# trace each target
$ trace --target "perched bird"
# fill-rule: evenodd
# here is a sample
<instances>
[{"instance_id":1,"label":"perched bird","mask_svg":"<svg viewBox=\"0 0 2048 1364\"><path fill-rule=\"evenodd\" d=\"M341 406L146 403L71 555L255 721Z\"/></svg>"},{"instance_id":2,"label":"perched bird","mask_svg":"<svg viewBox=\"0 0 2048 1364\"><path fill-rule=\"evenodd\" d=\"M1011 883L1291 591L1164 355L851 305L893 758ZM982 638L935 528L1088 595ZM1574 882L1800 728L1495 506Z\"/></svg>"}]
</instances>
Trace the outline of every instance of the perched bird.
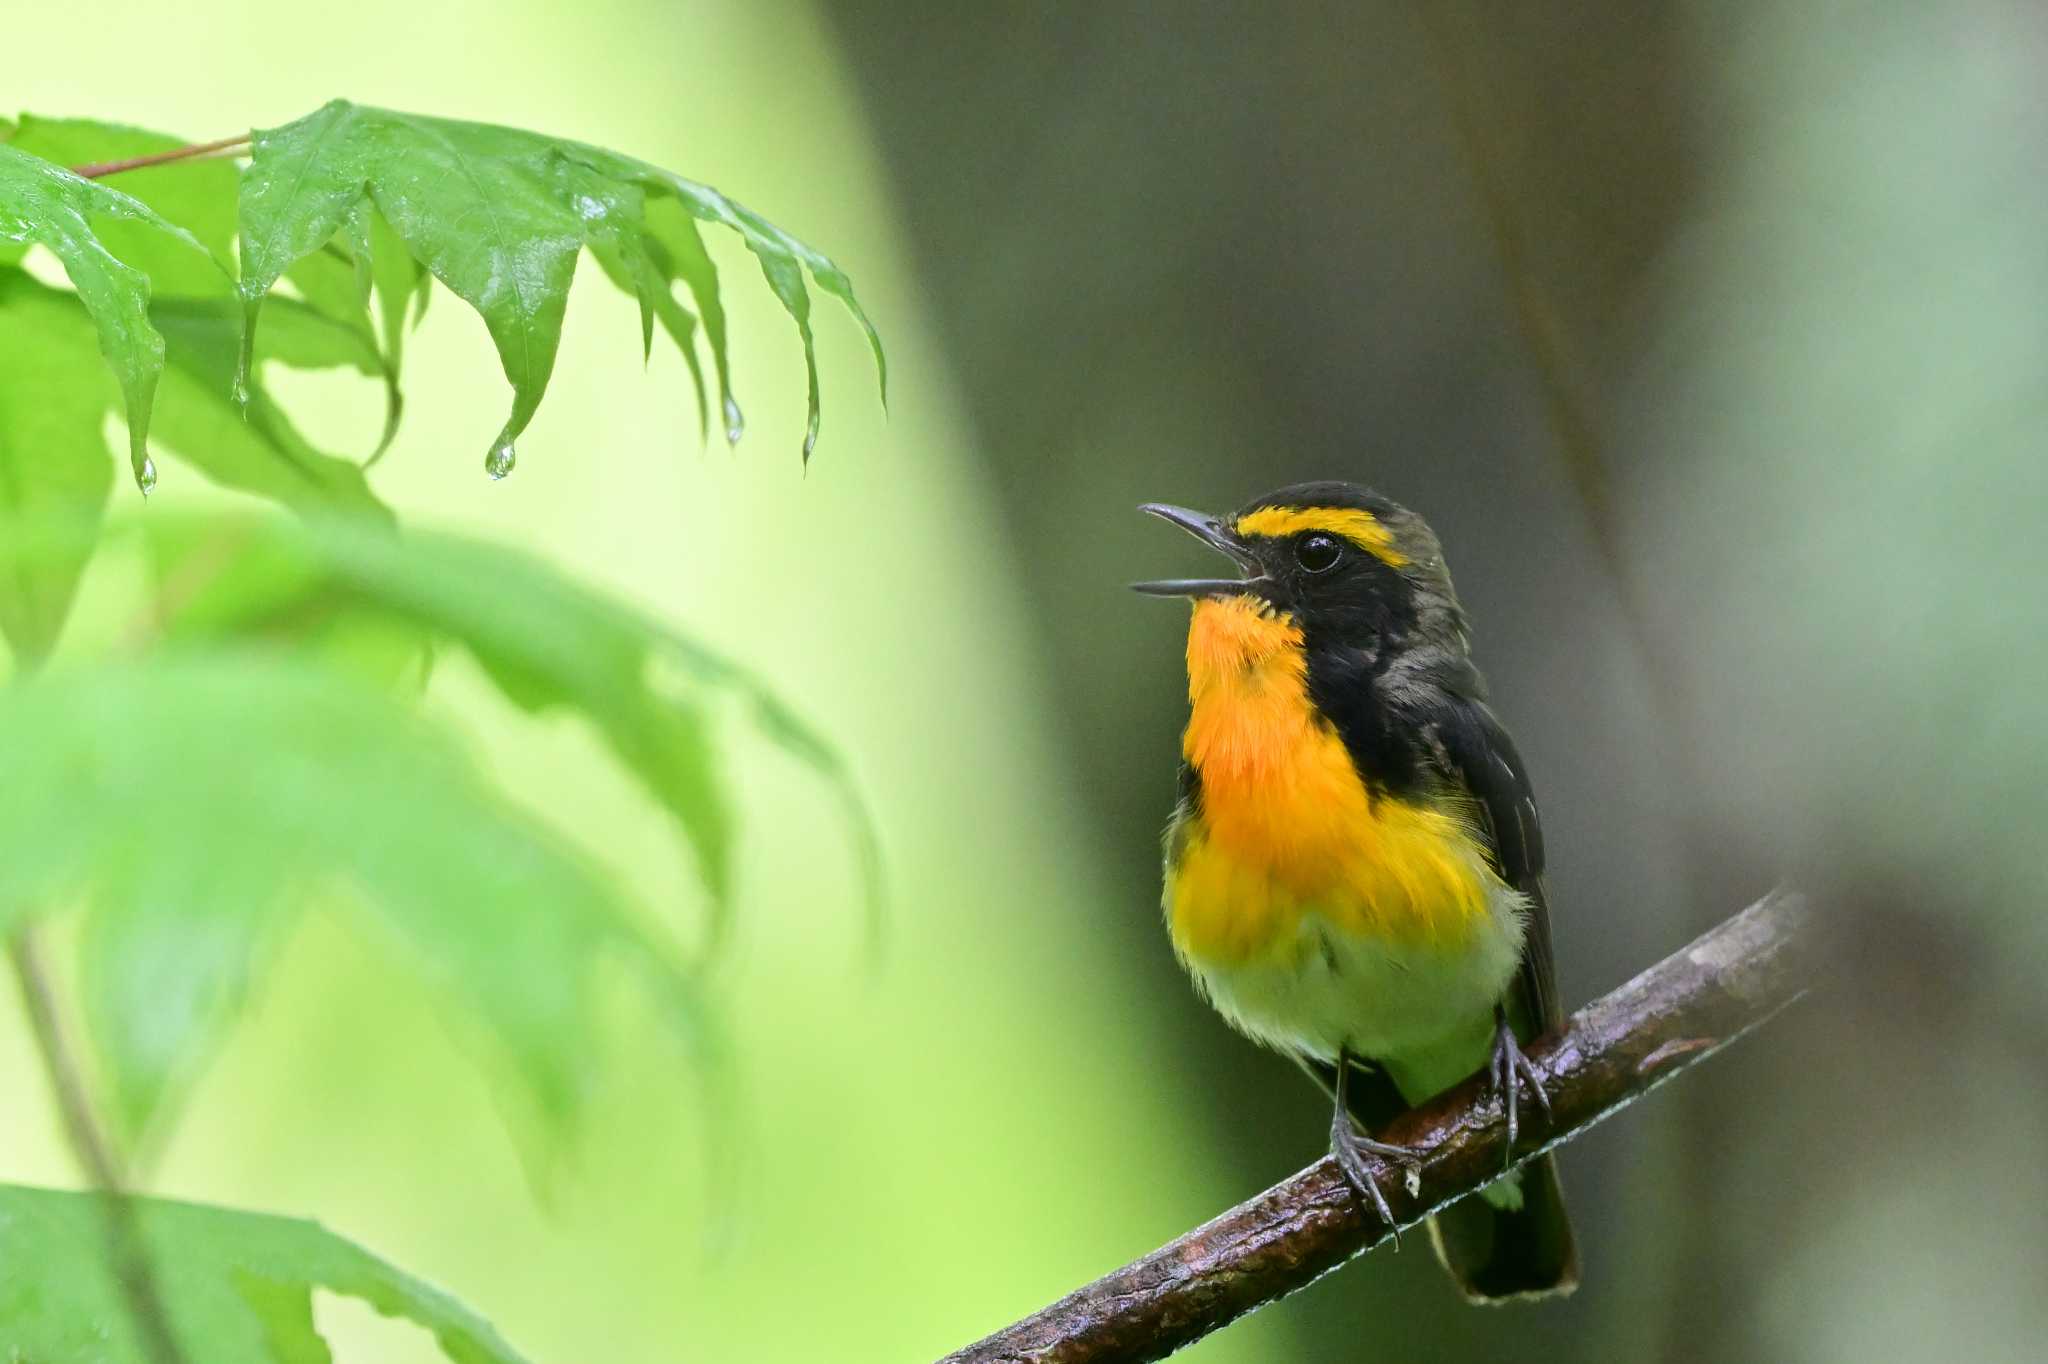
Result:
<instances>
[{"instance_id":1,"label":"perched bird","mask_svg":"<svg viewBox=\"0 0 2048 1364\"><path fill-rule=\"evenodd\" d=\"M1469 656L1467 623L1435 536L1419 515L1354 484L1317 481L1279 489L1226 518L1153 503L1143 506L1235 560L1242 576L1136 583L1137 591L1194 600L1186 657L1191 711L1182 744L1180 794L1166 837L1165 912L1174 949L1209 1001L1244 1035L1298 1059L1335 1097L1331 1149L1360 1194L1393 1221L1363 1158L1366 1152L1411 1163L1417 1154L1367 1135L1406 1108L1486 1068L1506 1111L1511 1148L1519 1127L1517 1092L1525 1081L1544 1111L1549 1101L1520 1044L1561 1023L1543 884L1543 848L1531 788L1512 740L1487 705L1485 683ZM1470 1301L1497 1302L1567 1292L1577 1284L1576 1252L1552 1157L1543 1156L1437 1215L1430 1227L1440 1258Z\"/></svg>"}]
</instances>

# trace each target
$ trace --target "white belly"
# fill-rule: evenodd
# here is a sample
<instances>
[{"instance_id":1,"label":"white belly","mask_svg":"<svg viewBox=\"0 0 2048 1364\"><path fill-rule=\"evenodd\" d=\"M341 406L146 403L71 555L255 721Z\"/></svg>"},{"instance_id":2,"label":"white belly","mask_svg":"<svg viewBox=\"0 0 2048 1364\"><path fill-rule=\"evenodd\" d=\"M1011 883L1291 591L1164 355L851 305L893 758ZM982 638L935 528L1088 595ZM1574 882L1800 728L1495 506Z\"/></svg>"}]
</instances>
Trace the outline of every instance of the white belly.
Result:
<instances>
[{"instance_id":1,"label":"white belly","mask_svg":"<svg viewBox=\"0 0 2048 1364\"><path fill-rule=\"evenodd\" d=\"M1447 1084L1473 1069L1464 1054L1490 1036L1494 1006L1506 992L1518 966L1524 930L1525 898L1501 886L1469 941L1456 951L1339 934L1317 915L1303 914L1292 950L1282 947L1243 964L1217 965L1189 957L1186 964L1216 1008L1247 1037L1281 1050L1333 1061L1340 1049L1367 1058L1424 1057L1447 1048L1453 1055L1443 1064L1459 1068L1442 1082Z\"/></svg>"}]
</instances>

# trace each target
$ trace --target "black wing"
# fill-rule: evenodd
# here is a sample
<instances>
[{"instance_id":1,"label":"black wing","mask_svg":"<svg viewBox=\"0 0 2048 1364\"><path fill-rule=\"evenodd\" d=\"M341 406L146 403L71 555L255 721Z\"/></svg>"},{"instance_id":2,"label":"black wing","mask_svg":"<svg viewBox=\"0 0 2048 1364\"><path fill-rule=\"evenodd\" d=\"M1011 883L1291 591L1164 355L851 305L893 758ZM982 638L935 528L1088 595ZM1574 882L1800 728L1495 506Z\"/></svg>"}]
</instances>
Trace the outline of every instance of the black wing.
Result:
<instances>
[{"instance_id":1,"label":"black wing","mask_svg":"<svg viewBox=\"0 0 2048 1364\"><path fill-rule=\"evenodd\" d=\"M1563 1024L1563 1012L1557 988L1548 909L1542 880L1544 849L1533 791L1513 740L1482 700L1450 695L1433 721L1436 757L1451 778L1471 795L1484 819L1495 870L1505 882L1528 897L1529 911L1517 987L1520 1005L1535 1033L1550 1031Z\"/></svg>"}]
</instances>

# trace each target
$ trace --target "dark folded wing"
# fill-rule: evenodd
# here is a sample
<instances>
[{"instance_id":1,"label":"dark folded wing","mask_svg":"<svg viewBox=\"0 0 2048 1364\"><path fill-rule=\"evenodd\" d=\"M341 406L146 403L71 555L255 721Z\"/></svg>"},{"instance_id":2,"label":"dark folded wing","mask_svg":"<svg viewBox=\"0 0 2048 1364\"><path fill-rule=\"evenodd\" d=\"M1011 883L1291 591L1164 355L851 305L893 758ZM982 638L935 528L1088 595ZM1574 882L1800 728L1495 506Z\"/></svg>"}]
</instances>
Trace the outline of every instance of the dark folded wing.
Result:
<instances>
[{"instance_id":1,"label":"dark folded wing","mask_svg":"<svg viewBox=\"0 0 2048 1364\"><path fill-rule=\"evenodd\" d=\"M1556 983L1549 914L1542 879L1544 848L1533 790L1512 739L1482 700L1448 696L1433 719L1436 755L1447 776L1469 793L1482 816L1496 873L1528 898L1529 912L1518 980L1519 1002L1535 1031L1549 1031L1563 1023L1563 1013Z\"/></svg>"}]
</instances>

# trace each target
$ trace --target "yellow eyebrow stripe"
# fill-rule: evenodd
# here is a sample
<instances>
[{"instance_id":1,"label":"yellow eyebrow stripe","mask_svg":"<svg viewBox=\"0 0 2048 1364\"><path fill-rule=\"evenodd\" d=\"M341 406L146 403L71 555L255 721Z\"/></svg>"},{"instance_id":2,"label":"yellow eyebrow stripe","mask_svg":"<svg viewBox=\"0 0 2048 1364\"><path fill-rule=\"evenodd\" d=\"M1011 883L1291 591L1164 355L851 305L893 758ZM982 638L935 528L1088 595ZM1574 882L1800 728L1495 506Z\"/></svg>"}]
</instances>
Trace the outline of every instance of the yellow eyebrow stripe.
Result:
<instances>
[{"instance_id":1,"label":"yellow eyebrow stripe","mask_svg":"<svg viewBox=\"0 0 2048 1364\"><path fill-rule=\"evenodd\" d=\"M1241 536L1263 536L1282 538L1310 531L1318 531L1342 537L1393 567L1403 566L1409 560L1394 547L1394 537L1384 524L1367 512L1355 509L1268 507L1246 514L1237 520L1234 529Z\"/></svg>"}]
</instances>

